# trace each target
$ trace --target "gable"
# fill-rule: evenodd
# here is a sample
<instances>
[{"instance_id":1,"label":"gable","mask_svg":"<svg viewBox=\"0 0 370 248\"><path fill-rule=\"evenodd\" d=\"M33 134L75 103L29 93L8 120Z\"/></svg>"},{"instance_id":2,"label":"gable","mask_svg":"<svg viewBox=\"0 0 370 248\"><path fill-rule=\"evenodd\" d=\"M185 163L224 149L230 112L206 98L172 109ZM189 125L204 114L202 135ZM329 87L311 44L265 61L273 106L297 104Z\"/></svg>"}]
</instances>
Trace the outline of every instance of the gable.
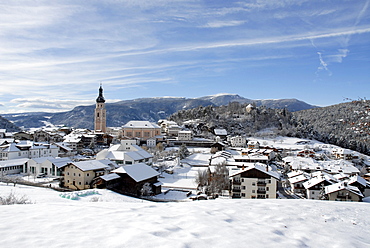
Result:
<instances>
[{"instance_id":1,"label":"gable","mask_svg":"<svg viewBox=\"0 0 370 248\"><path fill-rule=\"evenodd\" d=\"M271 178L271 176L255 168L248 170L241 173L241 177L248 178Z\"/></svg>"}]
</instances>

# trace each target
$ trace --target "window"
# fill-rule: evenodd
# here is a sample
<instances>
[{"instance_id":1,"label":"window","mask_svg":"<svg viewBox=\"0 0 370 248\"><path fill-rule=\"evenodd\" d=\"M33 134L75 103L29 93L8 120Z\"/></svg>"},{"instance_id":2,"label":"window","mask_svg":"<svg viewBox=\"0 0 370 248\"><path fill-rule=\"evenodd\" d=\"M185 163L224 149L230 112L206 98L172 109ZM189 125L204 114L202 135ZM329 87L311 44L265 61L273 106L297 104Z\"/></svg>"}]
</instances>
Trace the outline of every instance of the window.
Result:
<instances>
[{"instance_id":1,"label":"window","mask_svg":"<svg viewBox=\"0 0 370 248\"><path fill-rule=\"evenodd\" d=\"M256 185L255 182L252 182L252 186L255 186Z\"/></svg>"},{"instance_id":2,"label":"window","mask_svg":"<svg viewBox=\"0 0 370 248\"><path fill-rule=\"evenodd\" d=\"M79 172L79 177L81 177L81 174Z\"/></svg>"},{"instance_id":3,"label":"window","mask_svg":"<svg viewBox=\"0 0 370 248\"><path fill-rule=\"evenodd\" d=\"M79 181L79 185L82 185L81 181L80 183Z\"/></svg>"},{"instance_id":4,"label":"window","mask_svg":"<svg viewBox=\"0 0 370 248\"><path fill-rule=\"evenodd\" d=\"M241 196L244 197L246 196L245 193L242 193Z\"/></svg>"},{"instance_id":5,"label":"window","mask_svg":"<svg viewBox=\"0 0 370 248\"><path fill-rule=\"evenodd\" d=\"M244 186L240 187L244 190L247 188Z\"/></svg>"},{"instance_id":6,"label":"window","mask_svg":"<svg viewBox=\"0 0 370 248\"><path fill-rule=\"evenodd\" d=\"M255 193L255 190L252 190L252 193Z\"/></svg>"},{"instance_id":7,"label":"window","mask_svg":"<svg viewBox=\"0 0 370 248\"><path fill-rule=\"evenodd\" d=\"M86 175L88 178L90 176L88 172Z\"/></svg>"}]
</instances>

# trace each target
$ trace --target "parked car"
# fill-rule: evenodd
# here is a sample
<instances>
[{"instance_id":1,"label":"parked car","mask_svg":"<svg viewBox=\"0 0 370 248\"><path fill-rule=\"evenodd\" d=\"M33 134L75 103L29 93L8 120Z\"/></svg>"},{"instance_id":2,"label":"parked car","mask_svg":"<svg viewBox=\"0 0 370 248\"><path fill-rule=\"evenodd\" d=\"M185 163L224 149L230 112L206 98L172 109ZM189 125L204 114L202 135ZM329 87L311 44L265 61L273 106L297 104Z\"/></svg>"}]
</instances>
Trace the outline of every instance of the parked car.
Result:
<instances>
[{"instance_id":1,"label":"parked car","mask_svg":"<svg viewBox=\"0 0 370 248\"><path fill-rule=\"evenodd\" d=\"M37 178L43 178L47 176L45 173L41 173L37 175Z\"/></svg>"}]
</instances>

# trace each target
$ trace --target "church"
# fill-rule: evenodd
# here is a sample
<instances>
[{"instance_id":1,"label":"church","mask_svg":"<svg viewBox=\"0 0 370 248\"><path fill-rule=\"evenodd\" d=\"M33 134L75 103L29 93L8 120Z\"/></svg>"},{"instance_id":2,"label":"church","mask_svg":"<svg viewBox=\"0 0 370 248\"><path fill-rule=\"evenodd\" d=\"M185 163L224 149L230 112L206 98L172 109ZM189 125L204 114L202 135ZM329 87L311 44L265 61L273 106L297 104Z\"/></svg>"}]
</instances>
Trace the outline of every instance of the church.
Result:
<instances>
[{"instance_id":1,"label":"church","mask_svg":"<svg viewBox=\"0 0 370 248\"><path fill-rule=\"evenodd\" d=\"M101 83L99 89L99 94L96 100L96 105L94 115L94 132L96 135L96 143L99 145L109 145L112 141L113 137L111 135L107 134L106 121L106 116L105 99L103 95L103 89Z\"/></svg>"}]
</instances>

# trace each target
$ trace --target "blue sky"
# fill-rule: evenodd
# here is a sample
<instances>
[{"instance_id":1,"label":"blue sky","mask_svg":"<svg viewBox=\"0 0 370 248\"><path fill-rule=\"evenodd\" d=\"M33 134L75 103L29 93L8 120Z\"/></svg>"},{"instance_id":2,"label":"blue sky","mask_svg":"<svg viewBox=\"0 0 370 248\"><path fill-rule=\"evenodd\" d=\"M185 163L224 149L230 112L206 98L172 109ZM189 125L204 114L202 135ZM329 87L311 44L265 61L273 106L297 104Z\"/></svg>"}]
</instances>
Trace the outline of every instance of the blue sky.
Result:
<instances>
[{"instance_id":1,"label":"blue sky","mask_svg":"<svg viewBox=\"0 0 370 248\"><path fill-rule=\"evenodd\" d=\"M222 93L234 93L252 99L273 99L294 98L316 105L325 106L342 102L344 98L354 99L370 97L370 1L336 0L319 1L313 0L196 1L186 0L103 0L80 1L76 0L45 1L39 0L10 0L0 2L0 113L9 113L35 111L63 111L72 109L76 105L94 104L101 81L103 85L105 98L110 102L146 97L174 96L191 98Z\"/></svg>"}]
</instances>

